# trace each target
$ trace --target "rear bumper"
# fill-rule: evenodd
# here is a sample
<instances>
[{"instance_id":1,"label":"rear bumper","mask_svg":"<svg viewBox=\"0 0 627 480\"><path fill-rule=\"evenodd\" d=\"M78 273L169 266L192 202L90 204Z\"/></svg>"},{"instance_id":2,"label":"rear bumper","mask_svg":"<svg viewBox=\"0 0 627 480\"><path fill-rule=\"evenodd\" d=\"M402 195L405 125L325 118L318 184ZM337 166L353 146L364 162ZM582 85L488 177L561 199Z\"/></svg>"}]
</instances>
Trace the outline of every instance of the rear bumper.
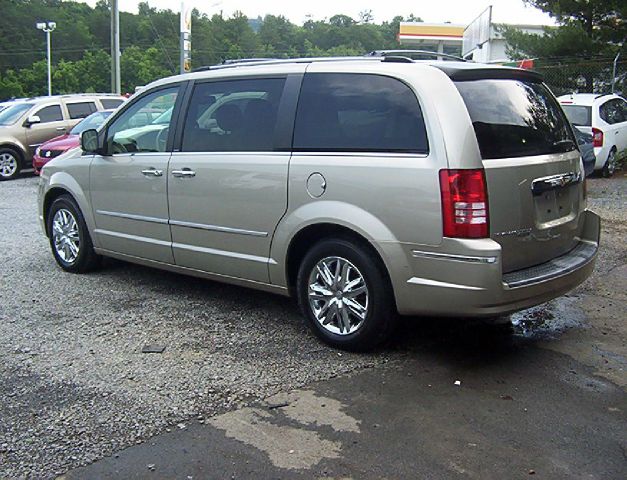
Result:
<instances>
[{"instance_id":1,"label":"rear bumper","mask_svg":"<svg viewBox=\"0 0 627 480\"><path fill-rule=\"evenodd\" d=\"M399 313L408 315L477 316L490 316L506 314L543 303L566 293L581 284L593 271L600 239L600 217L587 209L584 214L584 229L577 245L569 252L546 263L503 275L500 260L500 246L490 239L470 240L445 239L441 247L433 251L410 247L409 278L391 275Z\"/></svg>"}]
</instances>

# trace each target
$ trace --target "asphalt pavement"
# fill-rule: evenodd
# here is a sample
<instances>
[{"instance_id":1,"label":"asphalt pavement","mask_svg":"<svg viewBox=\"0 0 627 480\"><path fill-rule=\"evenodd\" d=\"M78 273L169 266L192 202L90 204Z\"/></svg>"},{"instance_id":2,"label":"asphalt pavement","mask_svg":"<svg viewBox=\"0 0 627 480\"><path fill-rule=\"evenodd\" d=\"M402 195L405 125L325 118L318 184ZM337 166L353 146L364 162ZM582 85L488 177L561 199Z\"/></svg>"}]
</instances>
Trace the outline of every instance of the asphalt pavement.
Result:
<instances>
[{"instance_id":1,"label":"asphalt pavement","mask_svg":"<svg viewBox=\"0 0 627 480\"><path fill-rule=\"evenodd\" d=\"M88 275L70 275L57 268L36 219L36 177L0 183L0 266L0 478L156 478L316 478L320 479L371 478L557 478L627 479L627 244L627 177L622 174L613 179L594 179L588 183L589 205L603 217L602 245L595 274L567 297L511 316L512 328L491 326L465 320L407 319L393 342L367 355L344 353L323 346L305 330L296 307L289 299L113 261L106 262L102 270ZM149 345L157 353L142 353Z\"/></svg>"}]
</instances>

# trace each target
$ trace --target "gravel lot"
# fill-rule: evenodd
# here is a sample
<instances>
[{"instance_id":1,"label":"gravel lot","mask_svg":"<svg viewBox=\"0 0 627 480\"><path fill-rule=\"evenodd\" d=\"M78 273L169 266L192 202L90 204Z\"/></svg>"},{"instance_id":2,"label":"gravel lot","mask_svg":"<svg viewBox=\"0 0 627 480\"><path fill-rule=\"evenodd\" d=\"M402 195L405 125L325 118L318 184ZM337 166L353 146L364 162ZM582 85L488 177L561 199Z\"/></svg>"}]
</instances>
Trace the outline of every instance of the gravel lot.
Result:
<instances>
[{"instance_id":1,"label":"gravel lot","mask_svg":"<svg viewBox=\"0 0 627 480\"><path fill-rule=\"evenodd\" d=\"M412 355L417 331L392 346L369 355L339 353L322 345L306 332L295 306L290 299L109 260L101 271L83 276L67 274L57 268L36 217L36 178L27 177L0 185L0 233L4 242L0 254L0 415L0 478L51 478L146 439L162 431L179 428L270 395L362 369L393 365ZM604 217L603 245L595 275L574 293L583 294L602 289L605 275L627 263L626 245L627 179L623 174L613 180L595 179L589 182L589 204ZM165 346L164 353L141 353L142 347L149 345ZM552 323L543 321L538 330L564 326L556 316ZM518 315L518 319L534 318L536 310Z\"/></svg>"}]
</instances>

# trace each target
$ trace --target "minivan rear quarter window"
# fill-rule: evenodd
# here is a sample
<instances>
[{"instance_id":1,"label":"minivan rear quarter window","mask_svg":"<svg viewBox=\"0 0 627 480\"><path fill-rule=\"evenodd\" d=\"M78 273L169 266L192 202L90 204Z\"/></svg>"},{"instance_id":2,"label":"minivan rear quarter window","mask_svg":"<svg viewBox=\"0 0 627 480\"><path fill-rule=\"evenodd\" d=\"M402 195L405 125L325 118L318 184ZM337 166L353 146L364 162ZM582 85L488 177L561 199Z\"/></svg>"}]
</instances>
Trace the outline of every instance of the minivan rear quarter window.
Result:
<instances>
[{"instance_id":1,"label":"minivan rear quarter window","mask_svg":"<svg viewBox=\"0 0 627 480\"><path fill-rule=\"evenodd\" d=\"M367 74L314 73L305 75L298 104L294 135L294 151L348 151L399 152L428 154L428 144L424 120L417 98L410 88L399 80L381 75Z\"/></svg>"},{"instance_id":2,"label":"minivan rear quarter window","mask_svg":"<svg viewBox=\"0 0 627 480\"><path fill-rule=\"evenodd\" d=\"M465 103L473 124L482 157L486 159L508 158L539 155L571 151L576 149L576 143L567 120L559 105L547 88L540 83L511 79L481 79L468 81L457 81L456 85Z\"/></svg>"}]
</instances>

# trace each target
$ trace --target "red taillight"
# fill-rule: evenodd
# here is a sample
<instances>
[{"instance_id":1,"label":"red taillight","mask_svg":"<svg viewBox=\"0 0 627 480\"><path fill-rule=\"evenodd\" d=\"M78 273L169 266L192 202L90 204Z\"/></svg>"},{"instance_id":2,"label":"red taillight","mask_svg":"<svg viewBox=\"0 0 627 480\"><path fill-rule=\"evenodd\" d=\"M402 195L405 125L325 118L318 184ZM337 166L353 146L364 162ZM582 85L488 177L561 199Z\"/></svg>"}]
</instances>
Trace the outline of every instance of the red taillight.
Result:
<instances>
[{"instance_id":1,"label":"red taillight","mask_svg":"<svg viewBox=\"0 0 627 480\"><path fill-rule=\"evenodd\" d=\"M603 138L604 136L602 131L598 129L593 127L592 129L593 141L593 147L602 147L603 145Z\"/></svg>"},{"instance_id":2,"label":"red taillight","mask_svg":"<svg viewBox=\"0 0 627 480\"><path fill-rule=\"evenodd\" d=\"M443 221L443 235L447 237L464 238L484 238L489 236L489 221L487 191L484 169L470 169L466 170L440 170L440 181Z\"/></svg>"}]
</instances>

